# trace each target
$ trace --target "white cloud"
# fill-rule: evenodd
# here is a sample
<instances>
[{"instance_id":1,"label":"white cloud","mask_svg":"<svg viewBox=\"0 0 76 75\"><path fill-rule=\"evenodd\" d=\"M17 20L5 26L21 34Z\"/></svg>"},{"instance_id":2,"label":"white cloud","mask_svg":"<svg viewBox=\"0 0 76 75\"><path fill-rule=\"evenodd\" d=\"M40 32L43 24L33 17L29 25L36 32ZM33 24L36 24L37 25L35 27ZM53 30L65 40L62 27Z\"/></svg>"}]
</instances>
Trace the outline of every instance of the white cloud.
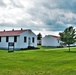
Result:
<instances>
[{"instance_id":1,"label":"white cloud","mask_svg":"<svg viewBox=\"0 0 76 75\"><path fill-rule=\"evenodd\" d=\"M65 0L64 1L58 0L31 0L33 1L29 0L0 0L0 27L1 29L3 25L4 30L5 29L9 28L7 27L12 28L22 28L20 27L24 28L28 28L36 31L43 31L44 34L50 33L51 30L51 33L56 31L60 31L65 29L66 27L71 26L76 26L75 23L76 25L76 11L75 13L76 9L75 11L76 8L73 8L76 6L75 2L76 4L76 1L74 0L69 1L69 2ZM68 2L68 6L67 5Z\"/></svg>"},{"instance_id":2,"label":"white cloud","mask_svg":"<svg viewBox=\"0 0 76 75\"><path fill-rule=\"evenodd\" d=\"M4 3L7 4L11 3L11 1L9 0L3 0Z\"/></svg>"}]
</instances>

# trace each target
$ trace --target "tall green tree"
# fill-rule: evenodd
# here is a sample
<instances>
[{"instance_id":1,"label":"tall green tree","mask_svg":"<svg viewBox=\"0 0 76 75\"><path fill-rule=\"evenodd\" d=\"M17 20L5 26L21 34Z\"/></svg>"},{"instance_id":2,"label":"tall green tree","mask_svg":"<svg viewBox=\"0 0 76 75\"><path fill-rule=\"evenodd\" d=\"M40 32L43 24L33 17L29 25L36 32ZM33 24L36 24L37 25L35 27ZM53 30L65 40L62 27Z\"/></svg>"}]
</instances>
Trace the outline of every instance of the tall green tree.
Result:
<instances>
[{"instance_id":1,"label":"tall green tree","mask_svg":"<svg viewBox=\"0 0 76 75\"><path fill-rule=\"evenodd\" d=\"M40 32L37 36L37 40L41 40L42 36Z\"/></svg>"},{"instance_id":2,"label":"tall green tree","mask_svg":"<svg viewBox=\"0 0 76 75\"><path fill-rule=\"evenodd\" d=\"M70 44L72 44L76 42L76 38L75 29L71 26L67 28L66 28L63 32L59 33L61 41L65 42L68 46L69 48L69 53L70 51Z\"/></svg>"}]
</instances>

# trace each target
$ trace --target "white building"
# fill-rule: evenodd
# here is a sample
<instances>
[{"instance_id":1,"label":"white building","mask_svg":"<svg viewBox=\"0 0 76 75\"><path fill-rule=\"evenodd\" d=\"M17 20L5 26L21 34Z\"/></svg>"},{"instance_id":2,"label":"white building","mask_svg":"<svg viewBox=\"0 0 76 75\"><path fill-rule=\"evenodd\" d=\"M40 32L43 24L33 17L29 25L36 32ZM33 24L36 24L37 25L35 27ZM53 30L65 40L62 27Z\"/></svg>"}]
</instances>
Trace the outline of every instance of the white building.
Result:
<instances>
[{"instance_id":1,"label":"white building","mask_svg":"<svg viewBox=\"0 0 76 75\"><path fill-rule=\"evenodd\" d=\"M7 31L3 30L5 31L0 31L0 48L8 48L9 43L12 48L12 45L14 45L14 49L18 49L27 48L29 46L37 47L37 36L30 30L24 30L20 29L22 30L17 30Z\"/></svg>"},{"instance_id":2,"label":"white building","mask_svg":"<svg viewBox=\"0 0 76 75\"><path fill-rule=\"evenodd\" d=\"M37 44L40 45L41 45L41 40L37 40Z\"/></svg>"},{"instance_id":3,"label":"white building","mask_svg":"<svg viewBox=\"0 0 76 75\"><path fill-rule=\"evenodd\" d=\"M55 47L60 46L61 41L58 39L61 37L52 35L46 35L46 36L42 38L42 46L50 46Z\"/></svg>"}]
</instances>

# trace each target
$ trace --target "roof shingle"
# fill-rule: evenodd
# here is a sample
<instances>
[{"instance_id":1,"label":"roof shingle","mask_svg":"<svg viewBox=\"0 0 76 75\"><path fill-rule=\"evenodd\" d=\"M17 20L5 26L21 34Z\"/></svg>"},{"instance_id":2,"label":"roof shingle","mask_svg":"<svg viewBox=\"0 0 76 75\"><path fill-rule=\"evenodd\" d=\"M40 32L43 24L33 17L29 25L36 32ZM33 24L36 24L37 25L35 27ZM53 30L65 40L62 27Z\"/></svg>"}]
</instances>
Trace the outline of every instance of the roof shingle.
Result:
<instances>
[{"instance_id":1,"label":"roof shingle","mask_svg":"<svg viewBox=\"0 0 76 75\"><path fill-rule=\"evenodd\" d=\"M14 30L10 31L0 31L0 36L12 36L19 35L23 32L28 31L26 30Z\"/></svg>"}]
</instances>

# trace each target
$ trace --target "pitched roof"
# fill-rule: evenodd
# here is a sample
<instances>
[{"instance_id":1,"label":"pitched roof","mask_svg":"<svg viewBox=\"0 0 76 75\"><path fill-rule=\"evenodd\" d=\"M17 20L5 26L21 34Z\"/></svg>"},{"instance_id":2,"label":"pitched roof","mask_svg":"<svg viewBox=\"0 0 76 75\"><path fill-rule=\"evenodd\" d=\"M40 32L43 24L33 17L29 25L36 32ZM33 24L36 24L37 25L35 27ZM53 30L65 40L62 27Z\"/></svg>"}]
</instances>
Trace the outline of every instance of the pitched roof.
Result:
<instances>
[{"instance_id":1,"label":"pitched roof","mask_svg":"<svg viewBox=\"0 0 76 75\"><path fill-rule=\"evenodd\" d=\"M19 35L23 32L28 31L26 30L14 30L10 31L0 31L0 36L12 36Z\"/></svg>"},{"instance_id":2,"label":"pitched roof","mask_svg":"<svg viewBox=\"0 0 76 75\"><path fill-rule=\"evenodd\" d=\"M60 36L50 35L56 38L60 38Z\"/></svg>"},{"instance_id":3,"label":"pitched roof","mask_svg":"<svg viewBox=\"0 0 76 75\"><path fill-rule=\"evenodd\" d=\"M48 35L46 36L51 36L55 38L58 38L59 40L60 36L52 35Z\"/></svg>"}]
</instances>

